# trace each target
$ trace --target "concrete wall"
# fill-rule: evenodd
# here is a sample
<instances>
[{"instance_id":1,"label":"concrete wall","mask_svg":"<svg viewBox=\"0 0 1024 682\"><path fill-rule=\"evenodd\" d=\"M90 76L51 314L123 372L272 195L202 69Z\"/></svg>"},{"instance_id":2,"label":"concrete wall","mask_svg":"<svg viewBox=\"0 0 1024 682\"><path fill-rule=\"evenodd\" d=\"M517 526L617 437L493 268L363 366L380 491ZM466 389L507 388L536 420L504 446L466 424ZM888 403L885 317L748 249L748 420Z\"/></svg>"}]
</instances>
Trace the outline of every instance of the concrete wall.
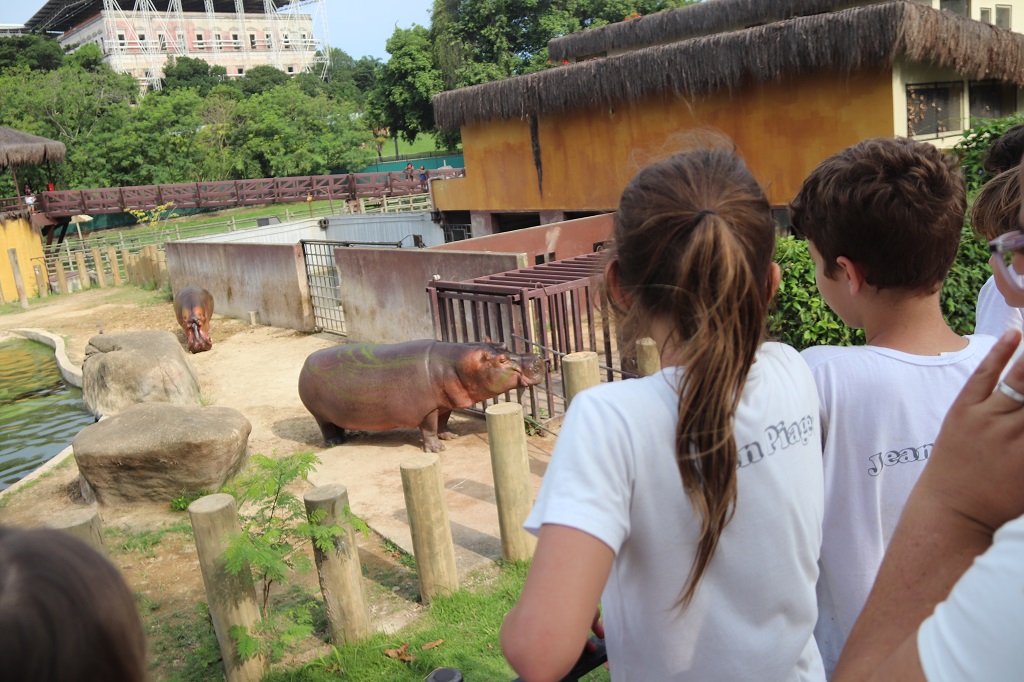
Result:
<instances>
[{"instance_id":1,"label":"concrete wall","mask_svg":"<svg viewBox=\"0 0 1024 682\"><path fill-rule=\"evenodd\" d=\"M0 222L0 290L6 303L18 300L13 271L9 258L8 250L14 248L17 252L19 268L26 294L30 298L38 295L38 291L32 265L42 265L43 252L41 235L38 229L33 228L27 218L13 218Z\"/></svg>"},{"instance_id":2,"label":"concrete wall","mask_svg":"<svg viewBox=\"0 0 1024 682\"><path fill-rule=\"evenodd\" d=\"M334 216L329 218L326 232L318 229L319 236L309 238L339 241L382 242L402 242L402 248L413 248L413 239L411 235L417 234L422 236L426 246L434 246L444 244L444 233L442 228L431 221L429 212L404 212L389 214L350 215Z\"/></svg>"},{"instance_id":3,"label":"concrete wall","mask_svg":"<svg viewBox=\"0 0 1024 682\"><path fill-rule=\"evenodd\" d=\"M240 243L196 243L176 241L166 244L167 262L173 291L192 284L205 288L213 295L215 313L248 321L250 311L258 311L260 323L303 331L313 331L314 323L301 245L248 244Z\"/></svg>"},{"instance_id":4,"label":"concrete wall","mask_svg":"<svg viewBox=\"0 0 1024 682\"><path fill-rule=\"evenodd\" d=\"M492 234L437 246L431 250L490 252L525 252L528 267L537 263L538 256L543 262L573 257L593 252L595 245L611 238L614 222L614 214L605 214L544 225L510 232ZM555 258L548 258L553 252Z\"/></svg>"},{"instance_id":5,"label":"concrete wall","mask_svg":"<svg viewBox=\"0 0 1024 682\"><path fill-rule=\"evenodd\" d=\"M282 223L245 229L232 232L225 232L182 240L192 243L240 243L263 244L296 244L303 239L324 239L323 230L318 227L318 219L305 218Z\"/></svg>"},{"instance_id":6,"label":"concrete wall","mask_svg":"<svg viewBox=\"0 0 1024 682\"><path fill-rule=\"evenodd\" d=\"M361 249L337 248L334 253L341 277L340 290L350 342L395 343L434 336L427 284L436 275L445 280L464 280L529 266L523 253L489 253L446 251L435 249Z\"/></svg>"}]
</instances>

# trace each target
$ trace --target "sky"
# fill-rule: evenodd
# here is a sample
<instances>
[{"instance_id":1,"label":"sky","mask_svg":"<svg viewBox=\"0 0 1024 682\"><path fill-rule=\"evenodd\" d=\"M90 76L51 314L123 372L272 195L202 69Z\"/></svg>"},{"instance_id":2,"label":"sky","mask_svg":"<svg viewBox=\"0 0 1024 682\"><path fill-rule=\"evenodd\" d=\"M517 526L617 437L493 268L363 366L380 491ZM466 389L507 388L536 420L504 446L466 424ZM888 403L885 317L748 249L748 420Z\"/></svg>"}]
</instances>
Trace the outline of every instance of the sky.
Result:
<instances>
[{"instance_id":1,"label":"sky","mask_svg":"<svg viewBox=\"0 0 1024 682\"><path fill-rule=\"evenodd\" d=\"M396 27L408 28L415 23L429 27L432 0L399 0L371 1L371 5L364 5L365 0L325 0L329 45L343 50L355 59L367 55L385 60L389 58L384 45ZM0 24L22 24L45 4L45 0L0 0Z\"/></svg>"}]
</instances>

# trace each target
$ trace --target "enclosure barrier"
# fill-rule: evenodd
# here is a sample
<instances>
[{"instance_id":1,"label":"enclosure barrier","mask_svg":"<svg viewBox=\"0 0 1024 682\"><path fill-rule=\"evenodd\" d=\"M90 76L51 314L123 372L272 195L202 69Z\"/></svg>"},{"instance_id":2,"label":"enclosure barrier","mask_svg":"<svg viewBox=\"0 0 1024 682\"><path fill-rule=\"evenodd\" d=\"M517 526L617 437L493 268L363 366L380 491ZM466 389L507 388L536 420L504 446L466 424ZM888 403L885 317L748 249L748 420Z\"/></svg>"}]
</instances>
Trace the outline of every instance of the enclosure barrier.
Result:
<instances>
[{"instance_id":1,"label":"enclosure barrier","mask_svg":"<svg viewBox=\"0 0 1024 682\"><path fill-rule=\"evenodd\" d=\"M562 359L563 382L567 409L573 399L580 392L600 383L600 370L597 353L592 351L582 351L565 355Z\"/></svg>"},{"instance_id":2,"label":"enclosure barrier","mask_svg":"<svg viewBox=\"0 0 1024 682\"><path fill-rule=\"evenodd\" d=\"M12 268L15 281L15 285L18 295L21 308L26 309L29 307L27 296L22 279L17 252L16 248L11 248L7 250L9 259Z\"/></svg>"},{"instance_id":3,"label":"enclosure barrier","mask_svg":"<svg viewBox=\"0 0 1024 682\"><path fill-rule=\"evenodd\" d=\"M336 646L366 638L372 632L368 607L362 582L362 570L353 528L348 519L350 513L347 489L338 483L314 488L304 493L304 503L310 523L326 526L340 525L345 533L335 538L333 550L323 552L314 542L314 554L329 625L331 642ZM324 517L318 521L313 521L317 511L325 512Z\"/></svg>"},{"instance_id":4,"label":"enclosure barrier","mask_svg":"<svg viewBox=\"0 0 1024 682\"><path fill-rule=\"evenodd\" d=\"M532 506L532 495L523 408L519 403L506 402L492 405L485 412L502 548L503 559L522 561L531 559L536 545L536 538L521 527Z\"/></svg>"},{"instance_id":5,"label":"enclosure barrier","mask_svg":"<svg viewBox=\"0 0 1024 682\"><path fill-rule=\"evenodd\" d=\"M90 507L67 510L56 514L47 521L47 527L64 531L83 541L104 556L108 556L108 552L103 539L103 530L101 520L97 511Z\"/></svg>"},{"instance_id":6,"label":"enclosure barrier","mask_svg":"<svg viewBox=\"0 0 1024 682\"><path fill-rule=\"evenodd\" d=\"M658 347L652 338L646 337L637 340L636 344L637 352L638 373L641 377L653 375L662 369Z\"/></svg>"},{"instance_id":7,"label":"enclosure barrier","mask_svg":"<svg viewBox=\"0 0 1024 682\"><path fill-rule=\"evenodd\" d=\"M459 584L455 561L454 546L444 494L444 488L439 457L434 453L417 457L400 465L406 508L408 513L422 601L427 605L436 595L450 594L458 589Z\"/></svg>"},{"instance_id":8,"label":"enclosure barrier","mask_svg":"<svg viewBox=\"0 0 1024 682\"><path fill-rule=\"evenodd\" d=\"M251 573L247 566L237 574L231 574L226 569L225 551L227 547L227 537L241 532L234 498L227 494L213 494L194 500L188 508L209 608L225 669L225 677L228 682L256 682L261 679L265 668L265 659L258 654L242 661L230 632L232 626L244 626L251 632L257 627L261 620Z\"/></svg>"}]
</instances>

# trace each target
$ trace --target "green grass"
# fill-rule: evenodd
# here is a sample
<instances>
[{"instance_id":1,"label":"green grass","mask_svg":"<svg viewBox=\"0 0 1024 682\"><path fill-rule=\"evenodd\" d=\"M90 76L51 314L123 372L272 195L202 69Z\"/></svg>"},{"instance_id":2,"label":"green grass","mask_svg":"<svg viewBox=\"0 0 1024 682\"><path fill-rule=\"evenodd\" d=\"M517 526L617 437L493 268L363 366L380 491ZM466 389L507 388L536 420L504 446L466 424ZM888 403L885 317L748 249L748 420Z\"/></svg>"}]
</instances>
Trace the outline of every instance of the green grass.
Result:
<instances>
[{"instance_id":1,"label":"green grass","mask_svg":"<svg viewBox=\"0 0 1024 682\"><path fill-rule=\"evenodd\" d=\"M503 563L496 580L476 589L463 589L450 596L435 598L420 620L392 635L379 633L364 642L333 648L330 655L296 668L273 672L263 679L278 682L316 682L329 680L418 682L439 667L457 667L468 681L496 681L511 680L516 676L504 659L500 649L499 633L502 620L520 594L528 568L527 563ZM385 650L400 648L404 643L414 660L408 662L386 656ZM610 679L603 668L583 679L594 681ZM440 644L426 650L421 647L441 640Z\"/></svg>"},{"instance_id":2,"label":"green grass","mask_svg":"<svg viewBox=\"0 0 1024 682\"><path fill-rule=\"evenodd\" d=\"M53 475L53 471L48 471L39 475L33 479L23 484L12 492L7 493L0 498L0 510L10 504L14 497L23 493L33 488L46 479Z\"/></svg>"},{"instance_id":3,"label":"green grass","mask_svg":"<svg viewBox=\"0 0 1024 682\"><path fill-rule=\"evenodd\" d=\"M182 520L170 526L154 530L148 530L133 532L123 527L109 527L104 530L104 538L113 541L110 546L113 551L118 553L131 552L137 552L144 556L150 557L155 556L154 548L161 543L164 537L171 533L180 533L190 536L192 535L192 529L189 521Z\"/></svg>"},{"instance_id":4,"label":"green grass","mask_svg":"<svg viewBox=\"0 0 1024 682\"><path fill-rule=\"evenodd\" d=\"M216 636L206 603L201 602L192 609L184 609L163 613L161 607L140 594L137 598L147 633L151 673L160 672L160 676L151 674L152 679L171 680L175 682L192 682L224 680L224 671Z\"/></svg>"},{"instance_id":5,"label":"green grass","mask_svg":"<svg viewBox=\"0 0 1024 682\"><path fill-rule=\"evenodd\" d=\"M414 142L410 144L400 137L398 144L398 155L404 155L437 151L435 144L435 137L431 134L420 134L416 138ZM395 155L395 143L393 138L389 138L385 143L381 151L382 156L391 156Z\"/></svg>"}]
</instances>

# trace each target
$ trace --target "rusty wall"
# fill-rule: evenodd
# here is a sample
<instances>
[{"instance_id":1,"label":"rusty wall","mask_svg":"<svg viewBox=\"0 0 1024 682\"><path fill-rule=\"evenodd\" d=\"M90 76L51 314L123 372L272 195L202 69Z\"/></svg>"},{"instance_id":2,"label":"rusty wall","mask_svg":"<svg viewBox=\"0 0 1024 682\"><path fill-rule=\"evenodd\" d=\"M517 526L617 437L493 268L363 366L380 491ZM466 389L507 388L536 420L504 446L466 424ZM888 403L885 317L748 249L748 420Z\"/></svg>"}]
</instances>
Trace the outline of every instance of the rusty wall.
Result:
<instances>
[{"instance_id":1,"label":"rusty wall","mask_svg":"<svg viewBox=\"0 0 1024 682\"><path fill-rule=\"evenodd\" d=\"M488 253L441 251L434 249L388 249L336 248L335 258L340 274L340 296L345 315L349 342L397 343L417 339L434 337L427 285L435 275L444 280L462 280L527 267L525 257L519 253Z\"/></svg>"},{"instance_id":2,"label":"rusty wall","mask_svg":"<svg viewBox=\"0 0 1024 682\"><path fill-rule=\"evenodd\" d=\"M462 127L467 177L433 182L434 201L439 210L521 211L526 210L614 210L625 183L649 160L672 152L672 136L694 128L713 127L731 136L775 206L787 203L816 164L836 151L865 138L894 135L892 72L885 70L846 75L823 73L802 76L799 80L754 85L732 92L691 99L677 97L655 98L605 108L541 117L537 126L544 192L539 187L527 120L495 120Z\"/></svg>"},{"instance_id":3,"label":"rusty wall","mask_svg":"<svg viewBox=\"0 0 1024 682\"><path fill-rule=\"evenodd\" d=\"M8 250L13 248L17 251L19 269L26 294L29 298L38 296L38 289L32 265L42 265L44 256L40 231L32 226L27 218L12 218L0 222L0 292L6 302L17 301L18 296Z\"/></svg>"},{"instance_id":4,"label":"rusty wall","mask_svg":"<svg viewBox=\"0 0 1024 682\"><path fill-rule=\"evenodd\" d=\"M174 292L191 284L206 288L213 295L215 313L244 320L249 320L249 311L257 311L262 324L311 332L314 326L301 245L169 242L166 247L168 269Z\"/></svg>"},{"instance_id":5,"label":"rusty wall","mask_svg":"<svg viewBox=\"0 0 1024 682\"><path fill-rule=\"evenodd\" d=\"M594 216L469 239L432 247L433 250L493 252L521 252L526 254L528 266L535 264L538 257L547 259L553 252L555 261L594 252L596 244L606 241L611 237L614 218L613 213Z\"/></svg>"}]
</instances>

